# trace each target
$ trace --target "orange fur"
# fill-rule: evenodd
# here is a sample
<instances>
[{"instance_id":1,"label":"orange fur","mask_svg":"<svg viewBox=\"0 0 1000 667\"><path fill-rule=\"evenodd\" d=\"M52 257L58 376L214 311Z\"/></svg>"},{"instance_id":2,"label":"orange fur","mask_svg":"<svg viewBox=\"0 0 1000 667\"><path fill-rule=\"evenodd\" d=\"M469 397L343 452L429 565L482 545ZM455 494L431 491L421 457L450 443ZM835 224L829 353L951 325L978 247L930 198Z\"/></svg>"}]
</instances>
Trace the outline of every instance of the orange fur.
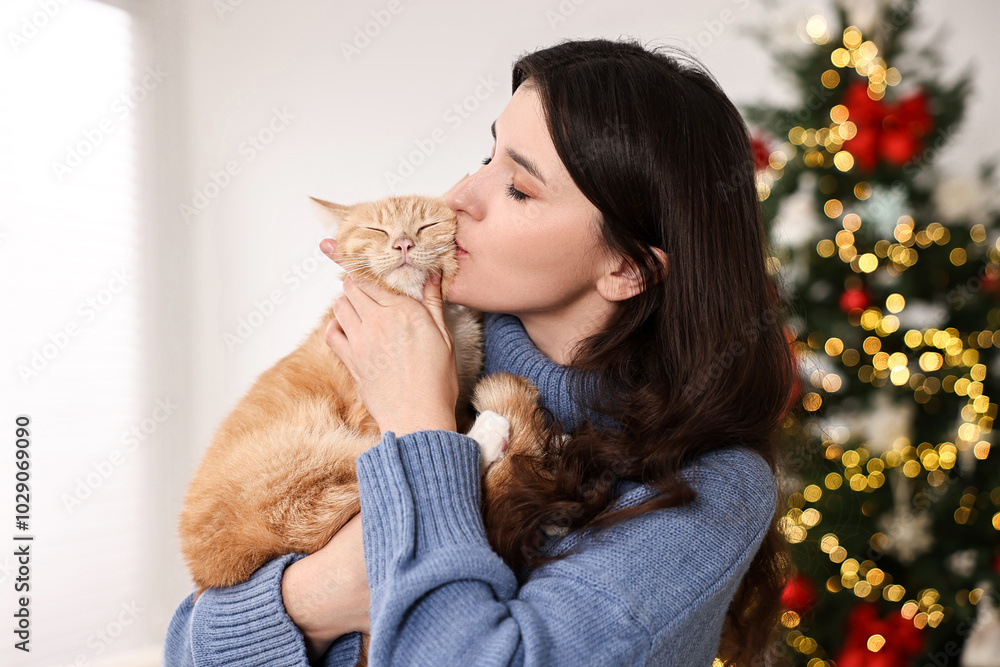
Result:
<instances>
[{"instance_id":1,"label":"orange fur","mask_svg":"<svg viewBox=\"0 0 1000 667\"><path fill-rule=\"evenodd\" d=\"M240 583L269 560L286 553L318 551L360 508L355 459L380 439L379 428L362 403L351 375L325 342L325 330L334 313L331 306L305 342L262 374L218 429L190 485L179 522L182 551L198 590ZM337 229L338 251L349 272L366 277L387 289L419 298L430 270L442 268L442 289L445 296L458 267L454 252L455 216L441 198L406 196L347 206L314 200ZM546 436L535 387L526 379L502 373L478 381L483 359L480 313L446 303L446 319L455 344L460 390L456 416L462 432L470 425L472 412L491 410L509 419L511 427L507 452L535 453ZM489 468L483 481L483 500L496 496L508 480L502 458ZM415 244L410 251L414 268L394 269L400 257L392 243L404 236ZM365 636L360 664L364 664L369 638Z\"/></svg>"}]
</instances>

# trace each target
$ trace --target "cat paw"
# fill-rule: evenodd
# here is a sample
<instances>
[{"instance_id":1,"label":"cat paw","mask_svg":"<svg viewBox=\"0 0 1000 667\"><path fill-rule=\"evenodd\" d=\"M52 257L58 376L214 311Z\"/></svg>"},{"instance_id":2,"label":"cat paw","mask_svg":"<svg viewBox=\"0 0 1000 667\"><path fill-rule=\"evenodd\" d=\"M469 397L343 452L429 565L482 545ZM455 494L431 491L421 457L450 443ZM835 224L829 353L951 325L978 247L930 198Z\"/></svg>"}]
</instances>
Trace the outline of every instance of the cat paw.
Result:
<instances>
[{"instance_id":1,"label":"cat paw","mask_svg":"<svg viewBox=\"0 0 1000 667\"><path fill-rule=\"evenodd\" d=\"M501 457L507 448L510 432L510 424L507 419L494 411L487 410L480 413L467 435L479 442L481 449L481 473L485 473L489 466Z\"/></svg>"}]
</instances>

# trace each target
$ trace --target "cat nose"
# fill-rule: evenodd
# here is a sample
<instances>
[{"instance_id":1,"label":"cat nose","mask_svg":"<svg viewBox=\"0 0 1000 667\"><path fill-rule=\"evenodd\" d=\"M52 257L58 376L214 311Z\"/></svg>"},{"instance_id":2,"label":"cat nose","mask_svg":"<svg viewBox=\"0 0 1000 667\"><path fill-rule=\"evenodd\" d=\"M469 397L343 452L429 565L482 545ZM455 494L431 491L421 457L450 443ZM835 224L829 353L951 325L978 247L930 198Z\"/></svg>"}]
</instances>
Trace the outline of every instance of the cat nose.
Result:
<instances>
[{"instance_id":1,"label":"cat nose","mask_svg":"<svg viewBox=\"0 0 1000 667\"><path fill-rule=\"evenodd\" d=\"M394 243L394 248L398 249L405 254L408 250L412 248L414 244L407 238L400 238Z\"/></svg>"}]
</instances>

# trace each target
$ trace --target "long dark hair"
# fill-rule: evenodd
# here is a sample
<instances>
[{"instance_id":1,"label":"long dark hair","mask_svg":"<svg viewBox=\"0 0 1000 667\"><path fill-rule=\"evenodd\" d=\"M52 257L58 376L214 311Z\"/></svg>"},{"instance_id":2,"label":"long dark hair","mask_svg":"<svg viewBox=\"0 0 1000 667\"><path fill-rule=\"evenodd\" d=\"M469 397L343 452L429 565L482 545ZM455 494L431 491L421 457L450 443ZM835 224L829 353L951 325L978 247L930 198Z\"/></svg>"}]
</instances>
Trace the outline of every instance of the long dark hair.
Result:
<instances>
[{"instance_id":1,"label":"long dark hair","mask_svg":"<svg viewBox=\"0 0 1000 667\"><path fill-rule=\"evenodd\" d=\"M552 435L541 458L510 457L515 483L493 502L498 509L486 523L492 545L519 575L555 559L541 552L547 525L575 530L601 529L651 510L684 505L697 495L678 474L687 463L714 449L737 442L761 454L775 473L778 428L791 393L793 366L782 322L778 289L766 273L767 243L758 203L749 137L743 118L708 71L682 51L663 46L649 51L635 41L568 41L521 57L513 66L513 91L529 80L539 94L554 147L576 185L602 214L602 237L608 249L632 263L647 287L642 293L620 303L610 324L578 345L571 367L589 370L594 384L576 393L588 397L587 408L618 420L614 429L590 419L566 440ZM777 530L777 507L771 525L727 613L719 654L729 666L759 659L777 631L780 591L790 566L784 539ZM637 480L663 493L639 506L608 512L618 480ZM661 248L670 260L664 278L651 247Z\"/></svg>"}]
</instances>

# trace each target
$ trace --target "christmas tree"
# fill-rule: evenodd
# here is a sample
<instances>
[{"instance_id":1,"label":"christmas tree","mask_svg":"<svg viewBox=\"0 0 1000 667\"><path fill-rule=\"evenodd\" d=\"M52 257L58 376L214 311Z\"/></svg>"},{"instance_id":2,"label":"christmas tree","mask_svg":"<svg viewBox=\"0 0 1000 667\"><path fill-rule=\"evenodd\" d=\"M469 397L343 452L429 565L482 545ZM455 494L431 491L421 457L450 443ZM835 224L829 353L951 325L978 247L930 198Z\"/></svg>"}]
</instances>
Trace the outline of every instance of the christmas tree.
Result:
<instances>
[{"instance_id":1,"label":"christmas tree","mask_svg":"<svg viewBox=\"0 0 1000 667\"><path fill-rule=\"evenodd\" d=\"M934 44L918 49L907 40L917 16L917 2L836 4L830 16L814 16L800 26L806 49L778 50L775 60L803 95L796 109L760 104L742 110L752 130L758 192L774 254L768 266L786 306L787 335L798 365L797 387L783 426L787 464L780 479L788 500L781 522L795 570L784 591L783 649L796 665L853 667L865 665L1000 665L1000 621L996 609L1000 584L1000 461L990 444L1000 391L1000 220L994 164L983 164L971 178L945 178L935 166L937 153L959 129L972 78L970 71L947 84L938 79ZM773 26L764 39L774 47Z\"/></svg>"}]
</instances>

